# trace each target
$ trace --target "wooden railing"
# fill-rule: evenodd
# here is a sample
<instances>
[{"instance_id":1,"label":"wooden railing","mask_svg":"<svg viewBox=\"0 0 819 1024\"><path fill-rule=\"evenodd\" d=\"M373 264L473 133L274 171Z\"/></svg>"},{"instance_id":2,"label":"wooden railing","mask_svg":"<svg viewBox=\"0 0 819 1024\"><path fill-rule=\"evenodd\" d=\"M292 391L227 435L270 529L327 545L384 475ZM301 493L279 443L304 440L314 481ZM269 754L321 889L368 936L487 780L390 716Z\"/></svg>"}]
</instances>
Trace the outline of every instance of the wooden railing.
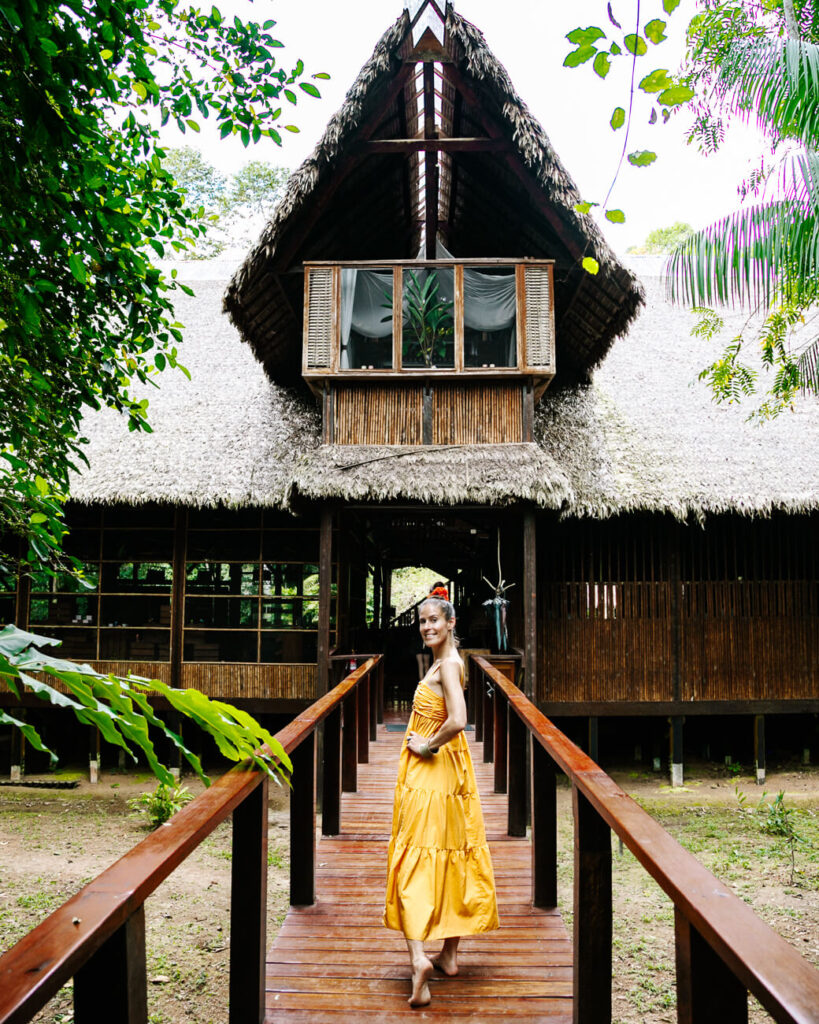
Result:
<instances>
[{"instance_id":1,"label":"wooden railing","mask_svg":"<svg viewBox=\"0 0 819 1024\"><path fill-rule=\"evenodd\" d=\"M147 1018L144 902L168 875L226 818L233 814L230 945L229 1018L231 1024L262 1022L264 1011L267 897L267 855L268 775L242 765L233 769L59 908L0 958L0 1024L21 1024L28 1021L73 977L74 1024L145 1024ZM368 742L375 737L381 679L380 656L372 656L286 726L275 736L294 763L290 804L290 900L297 906L315 902L316 832L316 728L324 722L322 823L324 835L339 832L341 790L356 789L356 762L368 760Z\"/></svg>"},{"instance_id":2,"label":"wooden railing","mask_svg":"<svg viewBox=\"0 0 819 1024\"><path fill-rule=\"evenodd\" d=\"M508 834L523 837L527 828L527 760L530 766L532 853L532 901L538 907L554 907L557 903L556 767L571 781L574 819L574 1019L577 1024L607 1024L611 1019L612 946L612 886L611 831L615 832L674 903L678 1024L744 1024L748 1021L747 993L752 993L778 1023L815 1024L819 1021L819 972L675 840L582 751L563 734L506 677L481 656L471 656L470 682L483 692L481 734L484 761L495 761L495 791L508 793Z\"/></svg>"}]
</instances>

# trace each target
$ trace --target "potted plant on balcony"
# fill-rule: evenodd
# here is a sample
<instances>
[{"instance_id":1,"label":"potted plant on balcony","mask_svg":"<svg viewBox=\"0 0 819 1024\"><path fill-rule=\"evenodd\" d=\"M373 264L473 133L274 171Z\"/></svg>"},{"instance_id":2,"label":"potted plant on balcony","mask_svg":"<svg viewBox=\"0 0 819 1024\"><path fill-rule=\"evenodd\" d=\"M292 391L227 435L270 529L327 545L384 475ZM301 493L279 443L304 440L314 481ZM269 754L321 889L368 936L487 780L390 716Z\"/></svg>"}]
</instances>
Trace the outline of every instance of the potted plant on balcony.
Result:
<instances>
[{"instance_id":1,"label":"potted plant on balcony","mask_svg":"<svg viewBox=\"0 0 819 1024\"><path fill-rule=\"evenodd\" d=\"M436 272L432 271L421 277L411 270L406 273L404 284L404 317L402 347L402 358L405 365L415 363L430 369L436 369L436 363L446 356L447 339L452 337L454 330L453 301L439 296L439 280ZM392 295L385 293L390 302L384 302L384 308L392 309ZM391 313L382 320L391 319Z\"/></svg>"}]
</instances>

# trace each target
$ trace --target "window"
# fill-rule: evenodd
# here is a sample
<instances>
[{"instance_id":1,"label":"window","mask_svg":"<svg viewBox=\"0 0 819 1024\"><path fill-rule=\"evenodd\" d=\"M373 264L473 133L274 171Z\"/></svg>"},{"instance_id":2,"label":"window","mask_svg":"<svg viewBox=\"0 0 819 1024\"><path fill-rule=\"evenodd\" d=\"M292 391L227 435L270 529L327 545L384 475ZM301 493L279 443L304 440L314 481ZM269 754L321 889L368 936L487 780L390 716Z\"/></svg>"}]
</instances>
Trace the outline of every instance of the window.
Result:
<instances>
[{"instance_id":1,"label":"window","mask_svg":"<svg viewBox=\"0 0 819 1024\"><path fill-rule=\"evenodd\" d=\"M518 362L517 347L516 275L513 267L464 269L464 367L490 369L498 367L516 367Z\"/></svg>"}]
</instances>

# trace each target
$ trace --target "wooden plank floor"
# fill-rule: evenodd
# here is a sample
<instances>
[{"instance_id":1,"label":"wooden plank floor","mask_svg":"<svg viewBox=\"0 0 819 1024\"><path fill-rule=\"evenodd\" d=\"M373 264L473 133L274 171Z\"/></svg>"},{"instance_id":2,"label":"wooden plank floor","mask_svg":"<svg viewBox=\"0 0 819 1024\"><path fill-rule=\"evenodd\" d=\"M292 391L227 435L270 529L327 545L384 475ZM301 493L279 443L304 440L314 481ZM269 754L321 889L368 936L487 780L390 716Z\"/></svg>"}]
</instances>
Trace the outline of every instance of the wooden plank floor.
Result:
<instances>
[{"instance_id":1,"label":"wooden plank floor","mask_svg":"<svg viewBox=\"0 0 819 1024\"><path fill-rule=\"evenodd\" d=\"M410 972L406 945L402 935L381 925L395 775L402 733L378 727L378 742L370 744L370 764L358 766L358 792L342 796L342 836L320 839L317 852L317 902L313 907L291 908L268 956L266 1024L358 1020L369 1023L450 1018L484 1024L500 1021L546 1021L555 1024L572 1021L571 944L558 912L534 910L530 904L530 848L528 840L506 837L506 797L493 794L492 766L480 762L480 747L469 733L493 860L499 901L500 930L462 940L459 977L450 980L436 973L431 982L432 1005L412 1011L407 1004Z\"/></svg>"}]
</instances>

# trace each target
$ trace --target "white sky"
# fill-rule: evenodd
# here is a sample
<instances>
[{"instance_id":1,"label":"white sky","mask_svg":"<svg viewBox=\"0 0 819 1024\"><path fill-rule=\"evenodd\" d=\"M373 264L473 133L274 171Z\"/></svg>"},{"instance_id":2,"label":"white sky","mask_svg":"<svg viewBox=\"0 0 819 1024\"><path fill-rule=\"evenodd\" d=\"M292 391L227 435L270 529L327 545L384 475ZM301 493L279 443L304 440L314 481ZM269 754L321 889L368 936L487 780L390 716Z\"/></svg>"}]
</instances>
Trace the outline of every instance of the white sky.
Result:
<instances>
[{"instance_id":1,"label":"white sky","mask_svg":"<svg viewBox=\"0 0 819 1024\"><path fill-rule=\"evenodd\" d=\"M603 202L621 151L623 131L612 132L607 122L615 105L627 106L629 65L621 56L622 74L615 81L615 64L605 82L592 73L590 63L574 70L561 65L571 47L564 37L571 29L596 24L608 28L605 0L574 0L569 4L523 0L456 0L455 9L481 29L491 50L505 66L516 89L544 129L585 199ZM228 174L250 159L265 159L294 169L310 152L381 35L403 9L403 0L254 0L216 0L223 14L235 13L261 21L274 17L278 23L272 33L284 43L283 60L286 68L302 57L308 73L327 71L332 81L318 81L322 100L302 96L290 119L301 128L298 135L287 134L281 149L267 138L245 150L235 137L222 141L204 125L201 136L167 137L168 144L197 143L211 162ZM698 228L737 207L737 186L753 165L762 145L754 132L735 125L720 154L706 158L683 143L684 117L673 117L667 125L647 125L649 107L639 90L628 150L649 149L658 153L658 160L649 168L633 168L625 164L608 206L624 209L627 220L623 226L600 222L612 246L621 254L628 245L641 242L649 231L683 219ZM682 52L684 31L694 7L694 0L684 0L671 17L663 13L661 0L642 0L642 22L658 17L668 21L668 40L638 59L637 80L657 66L675 70ZM612 0L613 11L625 30L635 16L635 0Z\"/></svg>"}]
</instances>

